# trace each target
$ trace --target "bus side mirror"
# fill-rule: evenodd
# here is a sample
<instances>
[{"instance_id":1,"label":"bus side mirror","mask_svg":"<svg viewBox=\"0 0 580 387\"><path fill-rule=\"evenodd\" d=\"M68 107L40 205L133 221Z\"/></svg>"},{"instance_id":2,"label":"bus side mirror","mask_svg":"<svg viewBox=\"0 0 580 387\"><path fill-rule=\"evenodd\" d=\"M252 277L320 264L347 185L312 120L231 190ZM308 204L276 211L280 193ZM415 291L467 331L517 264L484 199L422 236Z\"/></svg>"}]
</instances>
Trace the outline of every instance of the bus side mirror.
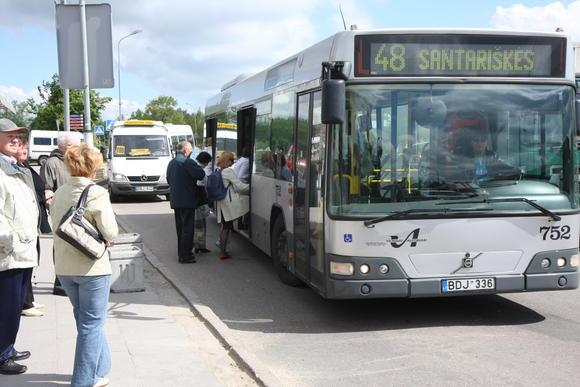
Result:
<instances>
[{"instance_id":1,"label":"bus side mirror","mask_svg":"<svg viewBox=\"0 0 580 387\"><path fill-rule=\"evenodd\" d=\"M322 104L321 108L322 124L343 124L345 120L345 80L333 79L322 80Z\"/></svg>"}]
</instances>

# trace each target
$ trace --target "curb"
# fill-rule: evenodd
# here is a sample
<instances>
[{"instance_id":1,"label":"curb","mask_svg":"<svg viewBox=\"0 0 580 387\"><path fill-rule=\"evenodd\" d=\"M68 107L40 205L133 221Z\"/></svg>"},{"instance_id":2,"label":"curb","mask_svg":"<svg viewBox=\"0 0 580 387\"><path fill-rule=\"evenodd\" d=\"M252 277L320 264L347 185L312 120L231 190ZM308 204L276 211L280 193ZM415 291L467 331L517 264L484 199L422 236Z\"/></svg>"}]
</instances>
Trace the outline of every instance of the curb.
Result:
<instances>
[{"instance_id":1,"label":"curb","mask_svg":"<svg viewBox=\"0 0 580 387\"><path fill-rule=\"evenodd\" d=\"M143 240L143 252L146 260L173 286L175 290L185 298L195 316L200 319L225 349L242 371L249 375L261 387L281 385L279 379L252 354L248 351L234 338L229 329L209 307L201 303L197 294L190 289L162 263L159 259L147 246ZM126 232L136 232L127 225L121 219L117 218L117 222L121 228Z\"/></svg>"}]
</instances>

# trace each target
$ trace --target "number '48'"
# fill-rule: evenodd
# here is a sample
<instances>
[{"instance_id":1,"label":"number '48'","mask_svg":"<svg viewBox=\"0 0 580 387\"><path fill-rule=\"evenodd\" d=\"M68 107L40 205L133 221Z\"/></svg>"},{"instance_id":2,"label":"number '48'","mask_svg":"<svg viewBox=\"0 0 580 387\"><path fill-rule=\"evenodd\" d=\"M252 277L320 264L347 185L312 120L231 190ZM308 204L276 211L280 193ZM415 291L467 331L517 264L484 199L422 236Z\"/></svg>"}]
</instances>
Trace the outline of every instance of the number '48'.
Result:
<instances>
[{"instance_id":1,"label":"number '48'","mask_svg":"<svg viewBox=\"0 0 580 387\"><path fill-rule=\"evenodd\" d=\"M405 46L401 44L392 44L388 50L388 55L386 55L387 48L387 44L382 44L379 49L375 57L375 64L382 65L384 71L402 71L405 67Z\"/></svg>"},{"instance_id":2,"label":"number '48'","mask_svg":"<svg viewBox=\"0 0 580 387\"><path fill-rule=\"evenodd\" d=\"M543 240L552 239L550 240L570 239L570 233L571 229L570 226L565 225L563 226L550 226L552 227L546 226L540 227L540 232L542 235Z\"/></svg>"}]
</instances>

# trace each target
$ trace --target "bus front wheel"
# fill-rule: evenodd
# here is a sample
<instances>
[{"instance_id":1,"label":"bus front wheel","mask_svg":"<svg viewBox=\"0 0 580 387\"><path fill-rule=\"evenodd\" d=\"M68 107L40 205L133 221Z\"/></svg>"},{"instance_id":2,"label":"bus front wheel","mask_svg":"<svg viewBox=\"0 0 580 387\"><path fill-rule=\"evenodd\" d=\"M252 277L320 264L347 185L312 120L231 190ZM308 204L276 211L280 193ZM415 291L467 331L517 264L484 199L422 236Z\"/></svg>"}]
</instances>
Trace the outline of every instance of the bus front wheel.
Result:
<instances>
[{"instance_id":1,"label":"bus front wheel","mask_svg":"<svg viewBox=\"0 0 580 387\"><path fill-rule=\"evenodd\" d=\"M303 283L292 273L288 269L288 244L283 217L282 216L278 216L273 226L271 240L273 265L280 279L284 284L295 287L301 286Z\"/></svg>"}]
</instances>

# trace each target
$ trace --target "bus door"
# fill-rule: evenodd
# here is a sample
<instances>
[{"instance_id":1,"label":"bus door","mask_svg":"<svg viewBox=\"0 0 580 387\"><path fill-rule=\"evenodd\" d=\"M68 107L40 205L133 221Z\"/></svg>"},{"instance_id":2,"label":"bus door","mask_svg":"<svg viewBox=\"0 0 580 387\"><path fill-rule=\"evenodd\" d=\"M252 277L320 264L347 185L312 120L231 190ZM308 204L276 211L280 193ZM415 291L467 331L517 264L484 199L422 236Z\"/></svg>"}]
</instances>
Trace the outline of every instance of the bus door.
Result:
<instances>
[{"instance_id":1,"label":"bus door","mask_svg":"<svg viewBox=\"0 0 580 387\"><path fill-rule=\"evenodd\" d=\"M251 107L237 111L237 157L239 158L242 156L244 147L252 148L251 145L253 143L256 125L256 108ZM251 199L250 202L250 211L239 220L237 226L238 230L242 230L248 237L251 236L250 228L251 212ZM252 166L253 162L252 152L250 152L249 161L250 159L249 170L248 183L251 183Z\"/></svg>"},{"instance_id":2,"label":"bus door","mask_svg":"<svg viewBox=\"0 0 580 387\"><path fill-rule=\"evenodd\" d=\"M206 140L205 138L206 142L208 138L212 138L212 171L215 167L215 161L216 141L215 141L217 129L217 118L214 118L206 120Z\"/></svg>"},{"instance_id":3,"label":"bus door","mask_svg":"<svg viewBox=\"0 0 580 387\"><path fill-rule=\"evenodd\" d=\"M324 208L323 188L325 149L326 138L325 127L321 122L321 92L316 92L298 96L298 117L296 129L296 140L294 178L294 241L296 265L296 275L322 290L324 282L324 239L323 230Z\"/></svg>"}]
</instances>

